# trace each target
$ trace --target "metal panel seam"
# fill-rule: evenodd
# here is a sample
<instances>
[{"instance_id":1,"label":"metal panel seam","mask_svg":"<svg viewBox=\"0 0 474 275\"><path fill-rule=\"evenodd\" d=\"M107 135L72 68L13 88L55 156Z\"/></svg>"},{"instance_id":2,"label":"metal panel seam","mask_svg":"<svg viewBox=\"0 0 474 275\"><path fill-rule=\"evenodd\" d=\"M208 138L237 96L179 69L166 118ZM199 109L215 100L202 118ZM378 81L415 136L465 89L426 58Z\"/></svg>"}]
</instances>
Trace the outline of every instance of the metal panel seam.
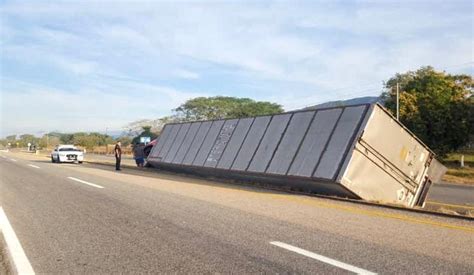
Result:
<instances>
[{"instance_id":1,"label":"metal panel seam","mask_svg":"<svg viewBox=\"0 0 474 275\"><path fill-rule=\"evenodd\" d=\"M365 130L366 127L369 122L372 118L374 114L374 112L375 104L369 104L367 110L364 115L360 126L357 133L357 136L361 136ZM347 167L349 166L351 158L352 158L352 154L348 152L339 170L336 174L335 180L336 182L340 182L345 175L347 171ZM353 139L352 142L351 146L355 148L355 145L358 141L358 139Z\"/></svg>"},{"instance_id":2,"label":"metal panel seam","mask_svg":"<svg viewBox=\"0 0 474 275\"><path fill-rule=\"evenodd\" d=\"M237 151L237 152L232 161L231 164L227 170L231 170L233 165L234 165L235 161L241 150L243 145L245 142L252 127L256 119L255 117L251 119L253 120L252 121L246 133L244 138ZM242 118L238 121L242 120Z\"/></svg>"},{"instance_id":3,"label":"metal panel seam","mask_svg":"<svg viewBox=\"0 0 474 275\"><path fill-rule=\"evenodd\" d=\"M245 118L257 118L261 117L278 115L291 114L303 112L314 111L321 111L333 109L339 109L342 107L340 106L334 106L332 107L328 107L312 109L303 109L274 114L268 114L260 115L249 117L242 117ZM369 105L366 103L361 103L357 104L353 104L344 106L342 106L343 108L348 107L353 107L364 106ZM221 118L219 119L214 119L200 120L200 122L213 122L219 120L224 120ZM168 125L177 125L186 123L190 123L188 122L172 122L170 123L165 124ZM233 117L231 118L225 118L228 119L240 119L237 117ZM375 104L379 105L381 104L377 103ZM390 116L392 116L393 117L394 116L390 114ZM197 121L192 121L195 122Z\"/></svg>"},{"instance_id":4,"label":"metal panel seam","mask_svg":"<svg viewBox=\"0 0 474 275\"><path fill-rule=\"evenodd\" d=\"M172 146L172 141L168 149L168 150L165 155L161 157L161 160L164 160L166 156L169 152L170 151ZM184 124L180 124L178 129L177 129L176 133L172 139L175 139L178 134L180 130L183 125ZM162 151L164 147L165 148L164 146L166 145L164 144L162 149ZM169 139L172 136L168 136ZM168 142L168 139L165 141ZM172 130L174 130L173 128ZM171 132L170 133L171 135Z\"/></svg>"},{"instance_id":5,"label":"metal panel seam","mask_svg":"<svg viewBox=\"0 0 474 275\"><path fill-rule=\"evenodd\" d=\"M255 155L258 150L265 135L273 119L274 115L273 114L270 118L270 119L266 126L265 130L262 135L256 148L252 155L252 156L249 161L248 165L246 167L243 171L247 171L251 164Z\"/></svg>"},{"instance_id":6,"label":"metal panel seam","mask_svg":"<svg viewBox=\"0 0 474 275\"><path fill-rule=\"evenodd\" d=\"M355 144L357 135L358 135L360 129L363 121L364 120L368 110L368 107L366 106L361 117L358 122L355 130L351 136L349 140L351 141L347 146L344 152L342 160L339 164L337 169L336 172L332 178L333 181L337 178L345 161L347 156L348 156L350 148Z\"/></svg>"},{"instance_id":7,"label":"metal panel seam","mask_svg":"<svg viewBox=\"0 0 474 275\"><path fill-rule=\"evenodd\" d=\"M168 124L164 126L158 138L157 143L153 146L152 150L149 155L150 156L154 155L152 153L154 152L155 148L158 148L158 145L160 141L162 138L166 138L170 135L169 134L165 137L162 137L165 130L168 125ZM155 149L158 150L156 154L157 158L158 156L158 155L161 150ZM166 142L166 140L166 139L162 141L165 142ZM163 145L162 148L164 145L163 143Z\"/></svg>"},{"instance_id":8,"label":"metal panel seam","mask_svg":"<svg viewBox=\"0 0 474 275\"><path fill-rule=\"evenodd\" d=\"M186 150L186 151L183 156L183 160L178 164L183 165L183 163L182 163L186 157L186 156L188 153L200 129L203 124L202 122L198 122L200 123L198 128L191 141L189 146ZM176 156L175 157L176 159ZM174 159L173 160L174 162Z\"/></svg>"},{"instance_id":9,"label":"metal panel seam","mask_svg":"<svg viewBox=\"0 0 474 275\"><path fill-rule=\"evenodd\" d=\"M199 154L199 152L202 147L209 132L212 127L212 126L214 123L214 121L212 121L211 124L208 129L205 136L204 135L203 140L200 145L198 150L197 150L196 154L190 164L190 166L193 166L193 164L196 158ZM199 167L201 166L197 166L195 167ZM202 122L201 126L203 124Z\"/></svg>"},{"instance_id":10,"label":"metal panel seam","mask_svg":"<svg viewBox=\"0 0 474 275\"><path fill-rule=\"evenodd\" d=\"M205 167L205 165L210 154L211 154L213 147L214 147L218 137L219 137L220 132L221 132L223 127L228 120L224 119L222 124L218 131L217 130L217 134L210 148L210 150L204 161L203 165L201 166ZM212 125L211 126L212 128ZM217 167L217 164L216 165Z\"/></svg>"},{"instance_id":11,"label":"metal panel seam","mask_svg":"<svg viewBox=\"0 0 474 275\"><path fill-rule=\"evenodd\" d=\"M274 157L276 152L278 149L285 134L293 118L294 114L295 113L292 113L285 127L285 128L282 133L274 150L272 153L272 155L267 164L264 170L263 169L263 173L266 173Z\"/></svg>"},{"instance_id":12,"label":"metal panel seam","mask_svg":"<svg viewBox=\"0 0 474 275\"><path fill-rule=\"evenodd\" d=\"M192 125L192 123L189 123L189 126L185 133L183 138L181 142L177 148L177 149L173 157L170 161L171 164L172 162L176 156L185 139L188 132ZM166 156L162 159L164 159L168 156ZM170 150L167 155L169 154L171 150ZM177 136L179 134L179 130L178 132ZM187 124L182 124L185 125ZM181 128L180 129L181 131Z\"/></svg>"},{"instance_id":13,"label":"metal panel seam","mask_svg":"<svg viewBox=\"0 0 474 275\"><path fill-rule=\"evenodd\" d=\"M219 155L219 160L217 161L215 166L213 167L216 168L217 168L223 155L224 155L226 149L228 145L231 141L235 131L238 127L242 119L240 118L238 118L238 121L235 127L232 131L232 134L228 141L225 145L220 156ZM234 119L230 119L228 120L232 120ZM225 123L224 121L224 123L223 126ZM212 149L211 150L212 152Z\"/></svg>"},{"instance_id":14,"label":"metal panel seam","mask_svg":"<svg viewBox=\"0 0 474 275\"><path fill-rule=\"evenodd\" d=\"M183 162L184 160L184 159L189 150L189 149L194 141L195 138L202 124L201 122L191 122L191 124L189 128L187 133L185 134L187 135L188 134L190 129L192 128L192 124L196 123L200 123L197 130L190 143L188 149L187 147L186 151L183 156ZM179 154L176 154L172 160L171 159L171 163L175 163L174 162L177 156ZM183 144L186 139L186 135L183 140ZM181 145L177 152L178 153L182 145L181 143Z\"/></svg>"},{"instance_id":15,"label":"metal panel seam","mask_svg":"<svg viewBox=\"0 0 474 275\"><path fill-rule=\"evenodd\" d=\"M289 172L298 154L307 135L316 116L316 114L320 111L316 110L315 109L313 116L310 121L304 134L293 157L284 175L288 175Z\"/></svg>"},{"instance_id":16,"label":"metal panel seam","mask_svg":"<svg viewBox=\"0 0 474 275\"><path fill-rule=\"evenodd\" d=\"M337 119L325 145L323 150L322 150L317 162L311 174L310 175L311 178L316 178L313 176L319 165L322 159L322 158L327 150L327 148L330 142L340 120L343 114L346 109L346 107L342 107L342 109L339 115L338 119Z\"/></svg>"}]
</instances>

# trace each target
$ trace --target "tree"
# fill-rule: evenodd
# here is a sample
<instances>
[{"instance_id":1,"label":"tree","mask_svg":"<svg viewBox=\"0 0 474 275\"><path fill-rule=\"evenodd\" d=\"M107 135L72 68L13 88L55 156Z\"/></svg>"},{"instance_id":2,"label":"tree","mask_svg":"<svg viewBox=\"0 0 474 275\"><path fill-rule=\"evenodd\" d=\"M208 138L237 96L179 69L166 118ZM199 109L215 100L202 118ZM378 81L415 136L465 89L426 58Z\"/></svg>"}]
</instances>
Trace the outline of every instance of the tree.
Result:
<instances>
[{"instance_id":1,"label":"tree","mask_svg":"<svg viewBox=\"0 0 474 275\"><path fill-rule=\"evenodd\" d=\"M29 134L24 134L19 136L19 140L16 142L18 142L20 147L27 147L29 142L32 145L37 144L37 143L39 139L33 135Z\"/></svg>"},{"instance_id":2,"label":"tree","mask_svg":"<svg viewBox=\"0 0 474 275\"><path fill-rule=\"evenodd\" d=\"M98 133L92 132L94 133L88 133L78 132L80 133L76 133L72 134L73 138L72 139L72 143L86 148L88 149L92 149L96 146L104 146L104 145L113 143L113 139L110 136Z\"/></svg>"},{"instance_id":3,"label":"tree","mask_svg":"<svg viewBox=\"0 0 474 275\"><path fill-rule=\"evenodd\" d=\"M200 97L189 100L175 109L175 116L181 121L205 120L214 119L237 118L261 115L267 115L280 113L284 111L281 105L274 103L253 100L248 98L239 98L231 97L217 96L215 97Z\"/></svg>"},{"instance_id":4,"label":"tree","mask_svg":"<svg viewBox=\"0 0 474 275\"><path fill-rule=\"evenodd\" d=\"M472 123L473 111L471 98L473 87L472 77L465 75L451 75L444 72L437 72L431 67L423 67L414 72L410 71L402 74L397 74L385 84L389 91L383 94L386 106L394 115L396 111L396 83L400 84L400 121L440 156L444 156L448 153L456 150L468 142L470 133L474 129Z\"/></svg>"},{"instance_id":5,"label":"tree","mask_svg":"<svg viewBox=\"0 0 474 275\"><path fill-rule=\"evenodd\" d=\"M38 142L38 145L42 148L46 149L49 147L53 147L60 144L60 139L58 135L53 134L49 133L42 136Z\"/></svg>"},{"instance_id":6,"label":"tree","mask_svg":"<svg viewBox=\"0 0 474 275\"><path fill-rule=\"evenodd\" d=\"M135 137L139 135L143 131L143 127L145 126L149 126L151 127L150 131L154 133L159 133L162 129L165 124L179 121L176 116L166 116L161 118L155 119L143 119L135 121L130 123L124 127L125 131L122 134L122 136Z\"/></svg>"},{"instance_id":7,"label":"tree","mask_svg":"<svg viewBox=\"0 0 474 275\"><path fill-rule=\"evenodd\" d=\"M60 134L60 137L59 137L62 144L73 144L74 134Z\"/></svg>"},{"instance_id":8,"label":"tree","mask_svg":"<svg viewBox=\"0 0 474 275\"><path fill-rule=\"evenodd\" d=\"M118 138L117 137L116 141L120 141L123 147L125 147L129 146L132 142L132 138L127 136L122 136Z\"/></svg>"}]
</instances>

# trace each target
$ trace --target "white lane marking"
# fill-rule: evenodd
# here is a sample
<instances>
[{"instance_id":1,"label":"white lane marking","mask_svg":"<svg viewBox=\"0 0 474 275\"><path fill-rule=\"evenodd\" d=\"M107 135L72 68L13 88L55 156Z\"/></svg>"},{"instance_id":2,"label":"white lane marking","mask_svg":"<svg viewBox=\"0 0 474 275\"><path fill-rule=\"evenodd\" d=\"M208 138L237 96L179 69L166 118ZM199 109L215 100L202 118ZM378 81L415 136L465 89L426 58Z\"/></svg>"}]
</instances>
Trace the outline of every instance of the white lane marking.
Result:
<instances>
[{"instance_id":1,"label":"white lane marking","mask_svg":"<svg viewBox=\"0 0 474 275\"><path fill-rule=\"evenodd\" d=\"M78 182L83 183L87 185L88 185L98 188L105 188L102 186L98 185L82 180L72 177L69 177L67 178Z\"/></svg>"},{"instance_id":2,"label":"white lane marking","mask_svg":"<svg viewBox=\"0 0 474 275\"><path fill-rule=\"evenodd\" d=\"M2 158L6 159L7 157L2 155Z\"/></svg>"},{"instance_id":3,"label":"white lane marking","mask_svg":"<svg viewBox=\"0 0 474 275\"><path fill-rule=\"evenodd\" d=\"M329 258L312 252L296 247L282 242L274 241L269 243L271 244L280 247L299 254L312 258L331 265L353 272L357 274L378 274L367 270L353 266L353 265L348 264Z\"/></svg>"},{"instance_id":4,"label":"white lane marking","mask_svg":"<svg viewBox=\"0 0 474 275\"><path fill-rule=\"evenodd\" d=\"M15 233L2 207L0 207L0 230L3 234L4 240L5 240L8 252L13 262L15 270L17 274L35 274L35 273Z\"/></svg>"},{"instance_id":5,"label":"white lane marking","mask_svg":"<svg viewBox=\"0 0 474 275\"><path fill-rule=\"evenodd\" d=\"M35 165L29 164L28 165L28 166L38 169L40 169L40 167Z\"/></svg>"},{"instance_id":6,"label":"white lane marking","mask_svg":"<svg viewBox=\"0 0 474 275\"><path fill-rule=\"evenodd\" d=\"M16 162L18 161L15 159L10 159L11 161Z\"/></svg>"}]
</instances>

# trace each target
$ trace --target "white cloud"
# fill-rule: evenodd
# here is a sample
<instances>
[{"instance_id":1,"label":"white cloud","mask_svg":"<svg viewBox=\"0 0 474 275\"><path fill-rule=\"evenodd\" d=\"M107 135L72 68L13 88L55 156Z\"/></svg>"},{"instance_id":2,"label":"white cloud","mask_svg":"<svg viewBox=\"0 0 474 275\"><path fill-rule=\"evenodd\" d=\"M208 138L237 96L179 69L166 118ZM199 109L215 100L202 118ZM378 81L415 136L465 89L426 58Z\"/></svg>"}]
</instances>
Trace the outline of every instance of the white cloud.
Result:
<instances>
[{"instance_id":1,"label":"white cloud","mask_svg":"<svg viewBox=\"0 0 474 275\"><path fill-rule=\"evenodd\" d=\"M190 71L182 69L179 69L174 71L174 75L180 78L187 79L197 79L199 78L199 74L195 72Z\"/></svg>"},{"instance_id":2,"label":"white cloud","mask_svg":"<svg viewBox=\"0 0 474 275\"><path fill-rule=\"evenodd\" d=\"M111 129L120 129L129 122L137 118L148 118L168 114L171 106L177 106L188 99L199 96L208 96L203 93L191 93L175 90L171 88L119 80L113 80L103 86L100 90L92 88L80 89L73 91L67 91L28 83L16 82L9 83L9 87L15 87L15 91L8 88L2 89L1 104L1 118L0 123L3 135L10 133L38 132L50 130L71 131L102 131L107 127ZM135 93L128 93L124 91L138 91ZM3 84L10 80L2 80Z\"/></svg>"},{"instance_id":3,"label":"white cloud","mask_svg":"<svg viewBox=\"0 0 474 275\"><path fill-rule=\"evenodd\" d=\"M328 2L303 1L298 3L280 2L216 2L210 1L169 3L163 2L118 2L69 1L42 3L8 2L0 5L0 14L2 18L1 67L9 79L30 81L36 87L18 94L19 88L12 85L2 88L2 97L13 101L26 100L25 94L47 105L49 96L75 102L92 110L91 114L101 118L99 123L91 119L91 125L116 124L125 119L152 118L168 112L191 96L224 94L276 101L289 109L321 102L359 95L378 95L382 82L397 72L416 69L424 64L442 68L473 61L472 3L466 1L444 2ZM58 125L67 120L30 106L34 110L41 111L43 121L58 120ZM28 129L33 126L25 122L4 125L8 129ZM67 112L75 123L84 115L79 109L72 109ZM3 108L18 107L18 101L6 107L3 99L2 112L8 122L13 116ZM121 108L100 108L98 102L111 102ZM456 72L472 68L472 63L457 68ZM25 116L33 117L36 111L25 111ZM143 97L154 99L142 101L136 99Z\"/></svg>"}]
</instances>

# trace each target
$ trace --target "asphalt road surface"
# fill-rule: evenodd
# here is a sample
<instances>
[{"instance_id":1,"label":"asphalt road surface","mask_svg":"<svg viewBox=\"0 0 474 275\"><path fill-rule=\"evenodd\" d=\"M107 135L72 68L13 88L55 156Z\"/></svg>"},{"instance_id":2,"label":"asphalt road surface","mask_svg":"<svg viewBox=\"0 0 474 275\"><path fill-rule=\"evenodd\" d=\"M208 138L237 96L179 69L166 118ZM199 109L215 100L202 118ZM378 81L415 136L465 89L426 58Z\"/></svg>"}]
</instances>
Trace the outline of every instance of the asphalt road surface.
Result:
<instances>
[{"instance_id":1,"label":"asphalt road surface","mask_svg":"<svg viewBox=\"0 0 474 275\"><path fill-rule=\"evenodd\" d=\"M43 158L10 153L0 153L0 204L17 236L31 265L36 273L133 273L146 272L201 273L341 273L465 273L474 273L474 222L323 199L264 190L251 187L219 183L169 174L126 170L116 172L108 166L53 164Z\"/></svg>"},{"instance_id":2,"label":"asphalt road surface","mask_svg":"<svg viewBox=\"0 0 474 275\"><path fill-rule=\"evenodd\" d=\"M449 183L435 183L430 189L428 196L428 201L430 201L450 205L450 204L462 206L474 207L474 185L464 185ZM103 162L112 163L116 160L113 155L107 155L89 154L85 156L86 161L91 160L95 162ZM135 162L131 156L122 156L122 165L128 165L135 166Z\"/></svg>"},{"instance_id":3,"label":"asphalt road surface","mask_svg":"<svg viewBox=\"0 0 474 275\"><path fill-rule=\"evenodd\" d=\"M433 186L430 190L428 196L428 200L450 204L463 205L470 206L474 206L474 185L462 185L447 183L438 183Z\"/></svg>"}]
</instances>

